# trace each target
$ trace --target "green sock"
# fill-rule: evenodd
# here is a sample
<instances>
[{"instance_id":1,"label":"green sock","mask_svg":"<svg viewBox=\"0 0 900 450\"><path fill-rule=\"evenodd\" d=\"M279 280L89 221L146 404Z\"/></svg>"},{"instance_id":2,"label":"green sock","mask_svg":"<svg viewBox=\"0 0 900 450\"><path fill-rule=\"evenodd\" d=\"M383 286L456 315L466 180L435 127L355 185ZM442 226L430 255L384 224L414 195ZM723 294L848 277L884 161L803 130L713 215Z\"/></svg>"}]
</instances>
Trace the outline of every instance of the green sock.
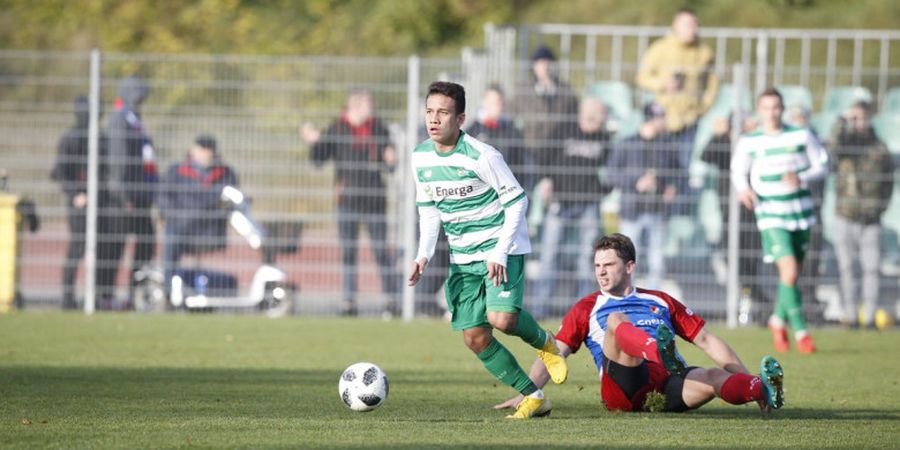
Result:
<instances>
[{"instance_id":1,"label":"green sock","mask_svg":"<svg viewBox=\"0 0 900 450\"><path fill-rule=\"evenodd\" d=\"M795 285L788 285L779 281L777 295L777 302L790 323L795 332L806 330L806 325L802 310L801 295L799 287Z\"/></svg>"},{"instance_id":2,"label":"green sock","mask_svg":"<svg viewBox=\"0 0 900 450\"><path fill-rule=\"evenodd\" d=\"M536 321L530 313L525 310L520 310L517 321L517 325L512 335L519 337L528 344L537 349L543 348L547 338L547 333Z\"/></svg>"},{"instance_id":3,"label":"green sock","mask_svg":"<svg viewBox=\"0 0 900 450\"><path fill-rule=\"evenodd\" d=\"M482 351L476 354L488 371L498 380L507 385L512 387L524 395L528 395L538 390L536 386L520 366L512 354L496 339L492 339L490 344Z\"/></svg>"},{"instance_id":4,"label":"green sock","mask_svg":"<svg viewBox=\"0 0 900 450\"><path fill-rule=\"evenodd\" d=\"M783 299L782 300L781 290L779 286L776 297L775 306L773 314L781 320L781 321L786 323L788 321L788 317L786 312L785 303Z\"/></svg>"}]
</instances>

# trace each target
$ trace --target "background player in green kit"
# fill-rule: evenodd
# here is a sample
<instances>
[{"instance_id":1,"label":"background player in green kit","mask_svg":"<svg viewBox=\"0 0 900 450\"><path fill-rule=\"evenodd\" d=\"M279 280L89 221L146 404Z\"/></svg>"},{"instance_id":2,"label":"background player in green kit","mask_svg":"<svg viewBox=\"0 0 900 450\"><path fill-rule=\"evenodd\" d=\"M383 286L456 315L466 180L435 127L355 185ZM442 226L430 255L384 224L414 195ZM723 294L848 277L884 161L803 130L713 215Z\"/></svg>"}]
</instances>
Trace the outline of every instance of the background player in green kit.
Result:
<instances>
[{"instance_id":1,"label":"background player in green kit","mask_svg":"<svg viewBox=\"0 0 900 450\"><path fill-rule=\"evenodd\" d=\"M738 142L731 161L731 178L742 204L755 212L757 226L761 234L765 260L776 264L779 275L776 306L769 322L776 350L784 352L790 348L786 330L786 321L794 328L798 351L812 354L816 346L806 328L797 281L810 237L810 229L816 222L814 203L807 183L827 176L827 153L808 129L784 125L781 118L784 108L782 96L776 89L769 89L760 94L757 101L757 111L761 124L760 129L743 135Z\"/></svg>"},{"instance_id":2,"label":"background player in green kit","mask_svg":"<svg viewBox=\"0 0 900 450\"><path fill-rule=\"evenodd\" d=\"M416 284L433 254L442 224L450 247L450 271L446 286L446 297L453 329L462 330L465 343L478 357L491 374L525 396L509 418L524 419L550 414L551 405L513 356L492 334L493 328L520 338L537 350L554 382L563 383L569 373L565 360L561 357L552 334L542 329L528 312L522 308L524 285L524 255L531 251L525 217L528 201L522 188L496 149L475 139L461 130L465 117L465 92L462 86L447 82L435 82L430 85L426 98L425 123L429 138L416 147L411 158L419 214L420 242L408 281L410 287Z\"/></svg>"}]
</instances>

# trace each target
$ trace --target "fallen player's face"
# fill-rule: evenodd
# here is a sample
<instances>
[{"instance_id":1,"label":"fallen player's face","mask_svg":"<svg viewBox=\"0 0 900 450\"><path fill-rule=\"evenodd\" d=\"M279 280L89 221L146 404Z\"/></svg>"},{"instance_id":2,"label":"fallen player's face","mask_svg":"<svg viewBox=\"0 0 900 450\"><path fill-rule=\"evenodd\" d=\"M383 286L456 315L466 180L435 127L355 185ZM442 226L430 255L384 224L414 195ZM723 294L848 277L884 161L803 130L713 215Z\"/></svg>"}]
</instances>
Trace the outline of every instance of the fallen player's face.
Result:
<instances>
[{"instance_id":1,"label":"fallen player's face","mask_svg":"<svg viewBox=\"0 0 900 450\"><path fill-rule=\"evenodd\" d=\"M619 296L624 295L626 290L630 287L631 281L630 279L634 264L633 262L625 263L613 249L606 249L595 252L595 276L601 289L605 292Z\"/></svg>"}]
</instances>

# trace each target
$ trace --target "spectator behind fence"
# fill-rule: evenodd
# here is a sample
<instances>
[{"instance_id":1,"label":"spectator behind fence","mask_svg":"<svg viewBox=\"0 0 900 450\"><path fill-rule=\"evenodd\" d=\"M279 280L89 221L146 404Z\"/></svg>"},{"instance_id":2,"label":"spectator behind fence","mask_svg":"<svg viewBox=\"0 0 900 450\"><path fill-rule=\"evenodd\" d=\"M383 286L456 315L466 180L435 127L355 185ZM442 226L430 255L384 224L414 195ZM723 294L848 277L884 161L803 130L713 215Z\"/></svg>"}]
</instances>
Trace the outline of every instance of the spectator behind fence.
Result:
<instances>
[{"instance_id":1,"label":"spectator behind fence","mask_svg":"<svg viewBox=\"0 0 900 450\"><path fill-rule=\"evenodd\" d=\"M484 93L479 111L477 120L467 131L471 136L496 148L500 151L508 165L527 192L530 192L534 185L534 169L531 156L525 151L523 134L506 114L505 107L505 95L501 87L497 85L491 85Z\"/></svg>"},{"instance_id":2,"label":"spectator behind fence","mask_svg":"<svg viewBox=\"0 0 900 450\"><path fill-rule=\"evenodd\" d=\"M545 45L540 45L532 55L532 69L526 84L518 87L513 104L513 113L517 120L522 121L522 128L526 147L535 161L538 153L553 145L551 134L558 124L567 122L574 123L578 112L578 98L569 84L560 80L556 71L556 59L552 50Z\"/></svg>"},{"instance_id":3,"label":"spectator behind fence","mask_svg":"<svg viewBox=\"0 0 900 450\"><path fill-rule=\"evenodd\" d=\"M338 228L343 269L342 285L343 291L342 315L357 315L357 264L359 226L361 222L366 225L380 271L383 291L389 296L386 312L396 314L398 310L399 277L394 268L395 261L387 241L386 206L386 188L382 178L384 170L392 170L396 163L396 153L387 129L380 119L374 116L374 103L371 93L364 89L355 89L348 92L345 109L341 116L323 132L308 123L302 125L301 136L311 147L311 158L315 165L320 167L329 160L335 161L335 188Z\"/></svg>"},{"instance_id":4,"label":"spectator behind fence","mask_svg":"<svg viewBox=\"0 0 900 450\"><path fill-rule=\"evenodd\" d=\"M636 78L637 85L653 94L666 113L666 126L670 134L669 140L679 143L679 163L686 169L690 161L699 118L712 106L718 91L718 79L714 69L714 55L712 50L699 40L699 23L696 15L691 9L682 9L674 16L671 33L650 45L645 53Z\"/></svg>"},{"instance_id":5,"label":"spectator behind fence","mask_svg":"<svg viewBox=\"0 0 900 450\"><path fill-rule=\"evenodd\" d=\"M70 235L63 272L63 285L62 308L67 309L74 309L78 307L75 295L76 277L79 263L85 253L88 168L88 147L89 105L87 97L79 96L74 103L75 124L63 135L58 145L58 152L52 173L52 178L59 183L65 196L68 225ZM98 205L102 208L107 205L106 172L103 160L106 154L107 139L102 132L99 137L99 146L98 150L100 163L98 173ZM96 271L96 283L101 293L108 293L114 285L115 267L99 265ZM100 220L97 224L98 233L105 231L106 221Z\"/></svg>"},{"instance_id":6,"label":"spectator behind fence","mask_svg":"<svg viewBox=\"0 0 900 450\"><path fill-rule=\"evenodd\" d=\"M844 324L855 327L857 323L857 279L854 273L854 261L858 260L862 270L863 324L868 328L874 328L873 320L880 292L880 272L881 254L880 243L881 227L880 220L889 203L893 187L893 167L890 153L885 145L876 136L870 123L871 107L867 102L857 102L847 111L839 121L832 140L832 154L837 173L836 207L833 225L833 240L839 270Z\"/></svg>"},{"instance_id":7,"label":"spectator behind fence","mask_svg":"<svg viewBox=\"0 0 900 450\"><path fill-rule=\"evenodd\" d=\"M715 245L716 251L711 258L711 265L720 283L726 283L727 271L724 254L728 243L728 235L730 187L730 164L732 151L731 128L731 119L727 117L717 117L713 123L714 135L703 151L701 159L717 169L717 191L720 209L723 215L723 228L719 240ZM751 321L751 309L755 303L771 304L770 300L762 288L758 279L760 239L752 211L738 207L738 232L739 246L737 262L741 295L740 321L745 324ZM742 127L744 131L749 131L757 127L756 119L750 118L745 120Z\"/></svg>"},{"instance_id":8,"label":"spectator behind fence","mask_svg":"<svg viewBox=\"0 0 900 450\"><path fill-rule=\"evenodd\" d=\"M774 262L778 270L779 278L775 309L767 324L771 330L775 349L785 353L790 347L786 328L788 320L793 328L798 350L804 353L813 353L816 347L807 327L802 308L801 293L798 281L810 238L810 230L816 223L815 204L809 186L810 181L823 178L828 174L826 152L808 129L785 126L781 120L784 108L782 96L776 89L767 89L757 97L757 112L761 125L759 129L743 135L734 150L731 165L731 180L738 194L738 198L745 207L754 211L759 229L766 262Z\"/></svg>"},{"instance_id":9,"label":"spectator behind fence","mask_svg":"<svg viewBox=\"0 0 900 450\"><path fill-rule=\"evenodd\" d=\"M129 298L125 305L116 303L113 291L101 297L100 308L131 307L135 273L154 258L156 244L154 223L151 214L158 178L156 163L155 149L142 120L140 109L149 93L149 88L145 81L137 77L128 77L121 80L115 106L116 110L107 123L106 133L109 140L107 163L109 174L108 191L110 195L110 204L107 212L110 232L99 235L98 252L98 263L116 269L120 261L128 235L135 235L135 249L129 277Z\"/></svg>"},{"instance_id":10,"label":"spectator behind fence","mask_svg":"<svg viewBox=\"0 0 900 450\"><path fill-rule=\"evenodd\" d=\"M180 258L187 253L201 253L225 248L228 211L220 206L222 190L225 186L238 186L238 179L233 170L220 159L215 138L208 135L200 135L195 140L183 161L172 165L168 168L159 187L159 209L165 224L165 234L163 252L163 261L166 284L168 286L179 265Z\"/></svg>"},{"instance_id":11,"label":"spectator behind fence","mask_svg":"<svg viewBox=\"0 0 900 450\"><path fill-rule=\"evenodd\" d=\"M639 258L647 261L647 279L645 285L652 289L659 289L665 276L665 260L664 249L667 237L668 218L678 195L677 187L683 178L676 149L668 142L665 117L659 105L650 104L645 110L646 121L640 126L638 133L616 144L609 159L607 176L611 184L621 189L620 233L632 238L637 247ZM642 237L645 230L647 234L646 240Z\"/></svg>"},{"instance_id":12,"label":"spectator behind fence","mask_svg":"<svg viewBox=\"0 0 900 450\"><path fill-rule=\"evenodd\" d=\"M540 272L536 285L534 298L536 302L531 308L536 316L542 317L549 313L555 288L565 265L559 254L569 253L562 250L569 247L566 230L570 224L577 224L577 253L575 265L578 295L583 295L593 289L595 282L591 276L593 264L592 244L601 234L600 201L607 190L599 178L599 171L604 168L608 157L611 135L606 128L608 109L599 98L587 97L581 101L577 124L559 124L551 135L555 146L538 153L540 172L543 178L537 191L545 204L549 205L543 226L540 254Z\"/></svg>"}]
</instances>

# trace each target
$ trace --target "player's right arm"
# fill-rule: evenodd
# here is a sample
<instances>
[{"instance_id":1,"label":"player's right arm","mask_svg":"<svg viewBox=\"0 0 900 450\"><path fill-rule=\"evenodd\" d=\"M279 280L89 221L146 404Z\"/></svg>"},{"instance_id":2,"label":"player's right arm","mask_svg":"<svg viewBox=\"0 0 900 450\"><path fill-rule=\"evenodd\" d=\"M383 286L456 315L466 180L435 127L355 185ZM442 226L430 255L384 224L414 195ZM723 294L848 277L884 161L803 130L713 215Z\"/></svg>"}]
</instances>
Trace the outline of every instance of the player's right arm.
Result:
<instances>
[{"instance_id":1,"label":"player's right arm","mask_svg":"<svg viewBox=\"0 0 900 450\"><path fill-rule=\"evenodd\" d=\"M730 166L730 171L731 181L737 193L739 201L748 209L752 210L758 199L749 182L748 177L751 166L751 159L749 150L747 147L745 139L739 139L732 158Z\"/></svg>"},{"instance_id":2,"label":"player's right arm","mask_svg":"<svg viewBox=\"0 0 900 450\"><path fill-rule=\"evenodd\" d=\"M731 373L751 373L740 359L734 350L722 339L712 333L705 330L701 329L694 338L693 343L715 362L717 366Z\"/></svg>"},{"instance_id":3,"label":"player's right arm","mask_svg":"<svg viewBox=\"0 0 900 450\"><path fill-rule=\"evenodd\" d=\"M418 282L428 263L433 256L440 231L441 223L440 213L430 192L419 179L414 157L412 163L412 170L416 192L416 201L419 217L419 243L417 252L408 280L408 286L414 286Z\"/></svg>"},{"instance_id":4,"label":"player's right arm","mask_svg":"<svg viewBox=\"0 0 900 450\"><path fill-rule=\"evenodd\" d=\"M434 205L430 206L418 206L419 218L419 232L420 236L417 254L408 278L408 285L413 286L417 284L428 263L434 255L435 247L437 242L441 224L439 210Z\"/></svg>"}]
</instances>

